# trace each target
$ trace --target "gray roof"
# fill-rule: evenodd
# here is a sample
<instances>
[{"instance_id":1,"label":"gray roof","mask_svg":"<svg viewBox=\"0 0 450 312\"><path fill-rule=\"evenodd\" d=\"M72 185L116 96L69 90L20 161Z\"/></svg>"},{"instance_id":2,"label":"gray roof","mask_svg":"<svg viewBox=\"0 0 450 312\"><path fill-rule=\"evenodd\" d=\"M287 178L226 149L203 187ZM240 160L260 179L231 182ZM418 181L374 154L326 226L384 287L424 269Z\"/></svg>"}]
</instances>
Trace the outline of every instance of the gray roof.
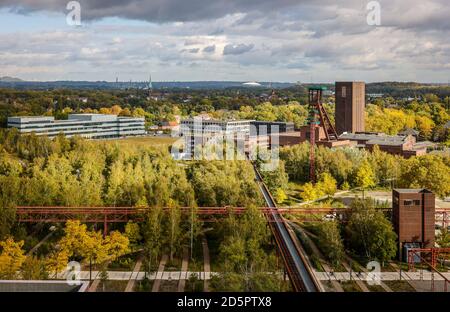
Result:
<instances>
[{"instance_id":1,"label":"gray roof","mask_svg":"<svg viewBox=\"0 0 450 312\"><path fill-rule=\"evenodd\" d=\"M413 147L413 149L419 149L431 147L435 147L436 145L437 144L429 141L422 141L420 142L416 142Z\"/></svg>"},{"instance_id":2,"label":"gray roof","mask_svg":"<svg viewBox=\"0 0 450 312\"><path fill-rule=\"evenodd\" d=\"M406 135L388 135L381 133L344 133L339 136L340 139L346 139L356 141L366 141L366 144L375 145L389 145L393 146L400 145L404 143L408 136Z\"/></svg>"},{"instance_id":3,"label":"gray roof","mask_svg":"<svg viewBox=\"0 0 450 312\"><path fill-rule=\"evenodd\" d=\"M411 128L407 128L398 133L400 135L415 135L415 136L419 135L420 132L417 130Z\"/></svg>"}]
</instances>

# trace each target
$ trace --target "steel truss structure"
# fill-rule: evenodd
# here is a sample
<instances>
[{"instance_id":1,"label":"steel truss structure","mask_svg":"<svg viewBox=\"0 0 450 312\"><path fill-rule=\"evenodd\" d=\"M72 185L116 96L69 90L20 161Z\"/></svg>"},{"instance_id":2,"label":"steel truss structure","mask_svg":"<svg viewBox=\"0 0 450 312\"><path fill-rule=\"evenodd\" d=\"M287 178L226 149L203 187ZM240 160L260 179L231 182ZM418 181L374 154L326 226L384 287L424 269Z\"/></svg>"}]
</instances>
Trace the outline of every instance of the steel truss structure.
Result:
<instances>
[{"instance_id":1,"label":"steel truss structure","mask_svg":"<svg viewBox=\"0 0 450 312\"><path fill-rule=\"evenodd\" d=\"M425 264L432 269L431 291L434 291L435 287L435 283L434 274L435 272L443 278L444 286L444 292L447 292L448 287L447 286L450 282L449 278L448 280L441 272L439 272L436 267L439 254L450 254L450 248L413 248L408 250L408 266L410 271L415 271L415 259L419 258L421 262Z\"/></svg>"}]
</instances>

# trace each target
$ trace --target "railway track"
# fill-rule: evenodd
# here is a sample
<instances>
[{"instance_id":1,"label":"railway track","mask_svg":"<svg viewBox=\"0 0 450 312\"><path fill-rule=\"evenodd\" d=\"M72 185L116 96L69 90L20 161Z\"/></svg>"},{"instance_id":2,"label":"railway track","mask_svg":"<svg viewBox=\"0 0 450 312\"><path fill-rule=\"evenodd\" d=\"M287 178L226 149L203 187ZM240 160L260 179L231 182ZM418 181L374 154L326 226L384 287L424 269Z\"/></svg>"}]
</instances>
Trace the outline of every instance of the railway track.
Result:
<instances>
[{"instance_id":1,"label":"railway track","mask_svg":"<svg viewBox=\"0 0 450 312\"><path fill-rule=\"evenodd\" d=\"M288 275L295 292L319 292L323 290L322 286L315 276L313 270L309 264L301 247L297 246L292 232L288 228L283 218L280 213L278 213L276 204L255 165L254 167L256 178L262 194L268 208L273 208L269 214L266 214L270 227L275 239L287 271Z\"/></svg>"}]
</instances>

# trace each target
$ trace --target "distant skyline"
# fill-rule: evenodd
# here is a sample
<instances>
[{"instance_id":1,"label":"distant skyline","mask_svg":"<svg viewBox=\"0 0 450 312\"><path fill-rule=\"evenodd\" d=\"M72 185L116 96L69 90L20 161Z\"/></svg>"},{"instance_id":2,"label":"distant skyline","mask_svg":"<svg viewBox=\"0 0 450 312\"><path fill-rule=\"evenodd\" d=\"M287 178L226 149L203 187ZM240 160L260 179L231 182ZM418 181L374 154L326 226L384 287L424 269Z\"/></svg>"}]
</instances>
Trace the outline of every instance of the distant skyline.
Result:
<instances>
[{"instance_id":1,"label":"distant skyline","mask_svg":"<svg viewBox=\"0 0 450 312\"><path fill-rule=\"evenodd\" d=\"M81 1L81 26L69 26L66 21L66 6L69 1L53 0L34 1L30 0L2 0L0 5L0 77L9 76L31 81L77 80L92 81L115 81L117 76L121 81L147 81L151 72L153 81L229 81L332 82L339 80L360 80L368 82L387 81L406 81L446 83L450 80L450 25L448 0L413 1L399 0L381 0L381 26L371 26L366 23L368 1L355 0L337 1L327 0L250 0L165 0Z\"/></svg>"}]
</instances>

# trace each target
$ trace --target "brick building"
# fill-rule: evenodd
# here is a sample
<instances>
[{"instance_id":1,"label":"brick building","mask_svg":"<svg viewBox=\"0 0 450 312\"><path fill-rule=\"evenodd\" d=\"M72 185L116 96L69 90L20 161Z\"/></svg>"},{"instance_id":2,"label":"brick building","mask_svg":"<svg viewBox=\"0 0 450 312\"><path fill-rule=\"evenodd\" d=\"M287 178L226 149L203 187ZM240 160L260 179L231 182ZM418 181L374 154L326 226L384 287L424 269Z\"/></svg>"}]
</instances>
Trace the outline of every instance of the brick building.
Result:
<instances>
[{"instance_id":1,"label":"brick building","mask_svg":"<svg viewBox=\"0 0 450 312\"><path fill-rule=\"evenodd\" d=\"M405 244L414 243L418 243L422 248L434 247L435 233L435 195L430 191L426 189L394 189L392 194L393 212L392 218L395 231L398 237L398 243L399 259L403 258L403 248Z\"/></svg>"},{"instance_id":2,"label":"brick building","mask_svg":"<svg viewBox=\"0 0 450 312\"><path fill-rule=\"evenodd\" d=\"M337 134L339 135L345 132L352 133L365 131L365 82L335 82L335 125Z\"/></svg>"}]
</instances>

